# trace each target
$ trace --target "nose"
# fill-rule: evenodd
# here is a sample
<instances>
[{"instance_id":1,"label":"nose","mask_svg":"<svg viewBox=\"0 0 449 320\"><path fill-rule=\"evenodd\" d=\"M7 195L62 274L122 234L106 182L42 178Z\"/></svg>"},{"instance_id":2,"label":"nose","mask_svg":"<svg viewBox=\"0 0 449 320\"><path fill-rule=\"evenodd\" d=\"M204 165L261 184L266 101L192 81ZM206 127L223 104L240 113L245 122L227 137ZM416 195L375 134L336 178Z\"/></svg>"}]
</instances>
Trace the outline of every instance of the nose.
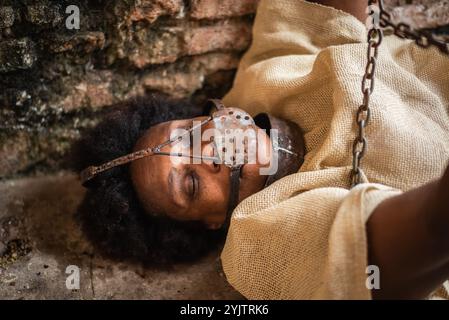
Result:
<instances>
[{"instance_id":1,"label":"nose","mask_svg":"<svg viewBox=\"0 0 449 320\"><path fill-rule=\"evenodd\" d=\"M221 164L218 164L212 161L206 161L208 162L204 162L203 165L210 173L216 173L220 172L221 168Z\"/></svg>"}]
</instances>

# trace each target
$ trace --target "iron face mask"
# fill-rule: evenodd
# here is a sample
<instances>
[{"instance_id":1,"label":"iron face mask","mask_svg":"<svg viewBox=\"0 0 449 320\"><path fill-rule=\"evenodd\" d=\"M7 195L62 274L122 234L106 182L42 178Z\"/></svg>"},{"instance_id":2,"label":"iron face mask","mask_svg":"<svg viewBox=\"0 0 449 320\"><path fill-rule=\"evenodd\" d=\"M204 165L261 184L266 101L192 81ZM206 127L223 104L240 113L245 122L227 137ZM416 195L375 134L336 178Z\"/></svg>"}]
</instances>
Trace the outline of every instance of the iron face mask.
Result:
<instances>
[{"instance_id":1,"label":"iron face mask","mask_svg":"<svg viewBox=\"0 0 449 320\"><path fill-rule=\"evenodd\" d=\"M222 164L230 168L230 188L226 218L222 228L228 229L232 212L238 203L241 171L243 166L248 163L255 163L257 156L257 148L258 134L265 134L263 130L258 129L254 120L250 115L241 109L225 107L221 101L216 99L212 99L207 102L206 108L211 110L210 115L205 119L179 132L173 132L168 140L159 145L131 153L97 166L89 166L81 172L80 177L83 185L99 174L114 167L121 166L145 157L156 155L170 156L174 160L182 158L189 158L195 164L199 164L203 161L212 161L217 164ZM260 174L275 177L279 160L295 159L297 155L296 148L292 148L290 143L284 147L279 145L279 141L284 141L285 139L278 139L277 130L271 130L270 137L272 145L271 159L269 168L261 168ZM207 127L200 141L209 141L213 149L213 154L203 155L200 150L190 152L192 141L198 141L198 137L191 139L199 132ZM173 146L169 153L163 150L166 146ZM299 162L296 169L296 164L294 170L299 169ZM280 152L284 154L279 157ZM269 177L267 183L271 181Z\"/></svg>"}]
</instances>

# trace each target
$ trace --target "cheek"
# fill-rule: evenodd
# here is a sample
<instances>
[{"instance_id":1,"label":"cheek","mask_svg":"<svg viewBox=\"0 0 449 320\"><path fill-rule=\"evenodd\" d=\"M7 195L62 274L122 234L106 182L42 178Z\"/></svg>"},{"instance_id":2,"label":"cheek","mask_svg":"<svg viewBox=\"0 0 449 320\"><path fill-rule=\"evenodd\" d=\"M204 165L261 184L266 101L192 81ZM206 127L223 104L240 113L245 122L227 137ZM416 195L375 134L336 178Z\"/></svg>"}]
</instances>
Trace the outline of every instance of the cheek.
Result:
<instances>
[{"instance_id":1,"label":"cheek","mask_svg":"<svg viewBox=\"0 0 449 320\"><path fill-rule=\"evenodd\" d=\"M266 178L267 177L260 174L260 170L262 166L255 164L248 164L243 167L243 172L242 177L243 175L243 180L250 183L255 183Z\"/></svg>"},{"instance_id":2,"label":"cheek","mask_svg":"<svg viewBox=\"0 0 449 320\"><path fill-rule=\"evenodd\" d=\"M199 204L197 215L203 222L209 225L217 224L218 227L225 221L228 204L228 185L225 180L220 182L214 179L213 181L209 182L205 188L202 200Z\"/></svg>"},{"instance_id":3,"label":"cheek","mask_svg":"<svg viewBox=\"0 0 449 320\"><path fill-rule=\"evenodd\" d=\"M223 172L215 173L211 173L206 170L202 171L196 171L201 178L201 194L198 200L197 205L198 209L206 214L211 213L225 213L227 208L229 193L229 175L228 170L223 170Z\"/></svg>"},{"instance_id":4,"label":"cheek","mask_svg":"<svg viewBox=\"0 0 449 320\"><path fill-rule=\"evenodd\" d=\"M240 195L242 198L242 200L252 194L262 189L265 183L267 176L260 174L260 166L258 165L249 164L244 166L243 171L243 178L241 179L240 190Z\"/></svg>"},{"instance_id":5,"label":"cheek","mask_svg":"<svg viewBox=\"0 0 449 320\"><path fill-rule=\"evenodd\" d=\"M227 180L230 179L226 176L220 176L221 177L215 176L217 177L208 177L204 179L204 183L202 187L203 188L202 193L202 198L205 202L212 203L219 203L226 202L228 196L229 190L229 184Z\"/></svg>"}]
</instances>

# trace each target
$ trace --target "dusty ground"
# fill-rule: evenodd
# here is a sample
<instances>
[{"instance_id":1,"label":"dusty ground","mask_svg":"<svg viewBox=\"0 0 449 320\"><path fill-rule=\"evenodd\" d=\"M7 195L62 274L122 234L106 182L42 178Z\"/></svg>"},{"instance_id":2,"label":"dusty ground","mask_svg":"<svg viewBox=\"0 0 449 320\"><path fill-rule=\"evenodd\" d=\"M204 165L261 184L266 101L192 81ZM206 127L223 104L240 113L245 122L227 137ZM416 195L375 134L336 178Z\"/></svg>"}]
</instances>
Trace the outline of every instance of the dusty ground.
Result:
<instances>
[{"instance_id":1,"label":"dusty ground","mask_svg":"<svg viewBox=\"0 0 449 320\"><path fill-rule=\"evenodd\" d=\"M177 265L171 270L152 270L128 263L106 260L98 255L84 238L74 218L74 212L84 192L74 176L69 174L58 175L9 181L0 184L0 299L189 299L237 299L242 297L228 285L221 271L218 252L193 265ZM80 268L80 290L71 290L66 288L66 267L73 264Z\"/></svg>"}]
</instances>

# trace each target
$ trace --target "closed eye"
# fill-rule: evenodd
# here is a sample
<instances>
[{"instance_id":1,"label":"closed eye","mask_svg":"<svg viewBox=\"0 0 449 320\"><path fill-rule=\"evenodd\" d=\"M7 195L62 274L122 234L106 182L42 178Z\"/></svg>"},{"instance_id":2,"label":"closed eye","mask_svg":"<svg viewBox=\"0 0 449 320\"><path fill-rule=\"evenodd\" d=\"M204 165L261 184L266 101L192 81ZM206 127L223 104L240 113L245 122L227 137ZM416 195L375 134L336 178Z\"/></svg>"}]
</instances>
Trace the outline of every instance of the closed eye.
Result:
<instances>
[{"instance_id":1,"label":"closed eye","mask_svg":"<svg viewBox=\"0 0 449 320\"><path fill-rule=\"evenodd\" d=\"M187 189L189 198L192 199L192 200L197 198L199 194L199 178L197 174L193 171L192 171L188 173L186 177Z\"/></svg>"},{"instance_id":2,"label":"closed eye","mask_svg":"<svg viewBox=\"0 0 449 320\"><path fill-rule=\"evenodd\" d=\"M191 192L191 197L194 198L196 193L195 186L195 179L193 175L191 174L189 175L190 179L191 190L190 194Z\"/></svg>"}]
</instances>

